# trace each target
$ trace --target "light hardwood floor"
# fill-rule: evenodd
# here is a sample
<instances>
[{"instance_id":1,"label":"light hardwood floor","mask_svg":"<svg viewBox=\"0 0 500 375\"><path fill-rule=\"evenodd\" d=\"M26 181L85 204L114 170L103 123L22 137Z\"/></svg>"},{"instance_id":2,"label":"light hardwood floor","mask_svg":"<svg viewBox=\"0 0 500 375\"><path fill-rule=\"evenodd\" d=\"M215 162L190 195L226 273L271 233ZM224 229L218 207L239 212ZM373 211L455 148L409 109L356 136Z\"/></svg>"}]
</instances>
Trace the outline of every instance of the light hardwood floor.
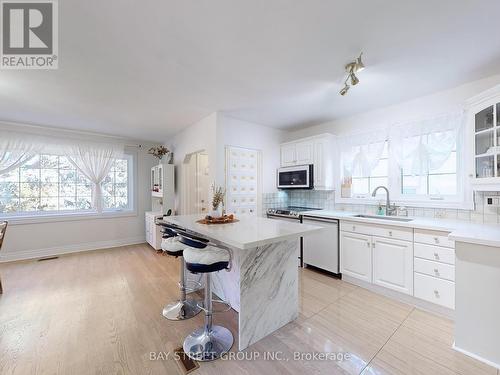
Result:
<instances>
[{"instance_id":1,"label":"light hardwood floor","mask_svg":"<svg viewBox=\"0 0 500 375\"><path fill-rule=\"evenodd\" d=\"M135 374L182 374L172 355L166 355L180 345L187 334L204 321L201 314L188 321L172 322L161 317L161 309L166 302L177 298L178 260L157 254L148 245L137 245L65 256L55 260L21 262L0 265L5 293L0 296L0 374ZM451 349L453 324L450 320L430 314L311 270L300 270L300 318L247 349L245 355L261 355L257 360L222 360L201 364L194 374L344 374L484 374L499 375L498 371ZM334 352L349 353L350 358L340 361L303 359L294 361L294 353ZM234 311L215 316L215 322L226 326L236 333L238 316ZM282 359L273 361L263 358L265 352L273 352ZM163 357L152 361L151 354Z\"/></svg>"}]
</instances>

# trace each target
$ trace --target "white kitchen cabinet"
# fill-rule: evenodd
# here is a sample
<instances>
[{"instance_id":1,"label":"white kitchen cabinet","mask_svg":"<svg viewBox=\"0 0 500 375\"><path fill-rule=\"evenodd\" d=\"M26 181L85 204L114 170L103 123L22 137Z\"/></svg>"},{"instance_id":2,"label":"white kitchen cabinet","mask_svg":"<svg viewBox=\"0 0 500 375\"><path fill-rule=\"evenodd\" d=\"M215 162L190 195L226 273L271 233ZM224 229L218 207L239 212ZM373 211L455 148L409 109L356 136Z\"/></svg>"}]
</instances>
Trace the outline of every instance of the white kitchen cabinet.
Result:
<instances>
[{"instance_id":1,"label":"white kitchen cabinet","mask_svg":"<svg viewBox=\"0 0 500 375\"><path fill-rule=\"evenodd\" d=\"M156 250L161 249L161 245L162 235L159 226L155 222L156 217L160 217L162 216L161 212L145 212L145 228L146 242L152 246Z\"/></svg>"},{"instance_id":2,"label":"white kitchen cabinet","mask_svg":"<svg viewBox=\"0 0 500 375\"><path fill-rule=\"evenodd\" d=\"M314 162L314 145L313 141L305 141L301 142L297 142L296 145L296 164L298 165L309 164L313 164Z\"/></svg>"},{"instance_id":3,"label":"white kitchen cabinet","mask_svg":"<svg viewBox=\"0 0 500 375\"><path fill-rule=\"evenodd\" d=\"M334 147L333 136L329 134L324 134L316 136L285 143L281 145L281 167L285 167L308 164L313 164L314 188L318 190L334 190L334 177L335 173L334 158Z\"/></svg>"},{"instance_id":4,"label":"white kitchen cabinet","mask_svg":"<svg viewBox=\"0 0 500 375\"><path fill-rule=\"evenodd\" d=\"M284 167L293 166L297 165L296 160L296 147L295 143L291 143L293 144L285 144L281 146L281 166Z\"/></svg>"},{"instance_id":5,"label":"white kitchen cabinet","mask_svg":"<svg viewBox=\"0 0 500 375\"><path fill-rule=\"evenodd\" d=\"M413 295L413 243L411 242L378 237L373 237L372 242L373 276L373 283L403 293Z\"/></svg>"},{"instance_id":6,"label":"white kitchen cabinet","mask_svg":"<svg viewBox=\"0 0 500 375\"><path fill-rule=\"evenodd\" d=\"M372 282L372 259L371 236L361 234L345 232L341 232L340 245L341 270L342 274L348 275L370 283Z\"/></svg>"},{"instance_id":7,"label":"white kitchen cabinet","mask_svg":"<svg viewBox=\"0 0 500 375\"><path fill-rule=\"evenodd\" d=\"M469 149L473 150L470 160L469 167L469 175L473 189L481 191L500 191L500 84L468 100L468 135L467 140L470 146Z\"/></svg>"},{"instance_id":8,"label":"white kitchen cabinet","mask_svg":"<svg viewBox=\"0 0 500 375\"><path fill-rule=\"evenodd\" d=\"M174 179L175 175L174 170L174 165L170 164L160 164L151 168L151 175L150 187L153 200L156 200L158 204L153 205L153 211L161 207L162 213L167 214L169 210L173 214L175 210L175 206Z\"/></svg>"}]
</instances>

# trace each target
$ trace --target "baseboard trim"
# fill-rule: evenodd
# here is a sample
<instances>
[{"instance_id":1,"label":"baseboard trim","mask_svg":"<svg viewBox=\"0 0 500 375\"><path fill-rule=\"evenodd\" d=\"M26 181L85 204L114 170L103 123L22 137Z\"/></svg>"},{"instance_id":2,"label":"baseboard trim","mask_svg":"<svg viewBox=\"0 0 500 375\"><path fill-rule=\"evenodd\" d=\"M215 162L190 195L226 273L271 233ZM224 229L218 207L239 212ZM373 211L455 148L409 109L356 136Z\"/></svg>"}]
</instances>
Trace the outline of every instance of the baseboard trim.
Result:
<instances>
[{"instance_id":1,"label":"baseboard trim","mask_svg":"<svg viewBox=\"0 0 500 375\"><path fill-rule=\"evenodd\" d=\"M132 237L115 240L91 242L71 245L67 245L47 248L38 249L23 251L3 253L0 254L0 263L10 262L23 260L36 259L51 256L63 255L73 253L103 249L129 245L145 243L145 237L140 236L138 237Z\"/></svg>"},{"instance_id":2,"label":"baseboard trim","mask_svg":"<svg viewBox=\"0 0 500 375\"><path fill-rule=\"evenodd\" d=\"M470 357L486 364L490 366L495 368L500 369L500 364L498 364L494 362L484 358L480 356L463 349L456 346L455 341L452 346L454 350Z\"/></svg>"},{"instance_id":3,"label":"baseboard trim","mask_svg":"<svg viewBox=\"0 0 500 375\"><path fill-rule=\"evenodd\" d=\"M454 310L429 302L419 299L413 296L404 294L396 291L363 281L343 274L342 276L342 280L361 287L382 295L386 296L386 297L395 299L401 302L412 305L426 311L437 314L442 315L454 320L455 316Z\"/></svg>"}]
</instances>

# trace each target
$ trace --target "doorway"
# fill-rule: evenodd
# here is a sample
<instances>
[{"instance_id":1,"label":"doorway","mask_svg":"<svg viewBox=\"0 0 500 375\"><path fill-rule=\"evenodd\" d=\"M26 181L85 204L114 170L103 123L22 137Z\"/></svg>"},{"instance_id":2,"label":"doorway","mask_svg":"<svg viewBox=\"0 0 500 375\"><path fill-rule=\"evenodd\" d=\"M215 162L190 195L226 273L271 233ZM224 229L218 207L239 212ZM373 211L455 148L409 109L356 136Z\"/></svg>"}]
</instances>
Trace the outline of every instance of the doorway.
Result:
<instances>
[{"instance_id":1,"label":"doorway","mask_svg":"<svg viewBox=\"0 0 500 375\"><path fill-rule=\"evenodd\" d=\"M183 214L208 214L209 202L209 190L210 186L209 181L209 168L208 155L204 150L191 153L186 155L183 164L184 175L183 204Z\"/></svg>"}]
</instances>

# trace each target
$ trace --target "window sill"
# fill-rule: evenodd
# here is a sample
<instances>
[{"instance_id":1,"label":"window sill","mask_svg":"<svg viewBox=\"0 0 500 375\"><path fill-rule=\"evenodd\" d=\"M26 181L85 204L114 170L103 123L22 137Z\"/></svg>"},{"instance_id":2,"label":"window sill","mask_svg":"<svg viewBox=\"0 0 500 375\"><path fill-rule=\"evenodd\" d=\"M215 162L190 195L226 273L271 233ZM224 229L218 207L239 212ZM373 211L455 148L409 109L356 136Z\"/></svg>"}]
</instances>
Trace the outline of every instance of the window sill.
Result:
<instances>
[{"instance_id":1,"label":"window sill","mask_svg":"<svg viewBox=\"0 0 500 375\"><path fill-rule=\"evenodd\" d=\"M402 201L401 200L391 200L391 204L398 206L422 208L432 208L455 209L474 210L474 204L472 201L468 202L446 201L426 200L425 201L411 200ZM374 198L369 198L336 198L334 202L338 204L361 205L378 205L381 201L385 207L386 197Z\"/></svg>"},{"instance_id":2,"label":"window sill","mask_svg":"<svg viewBox=\"0 0 500 375\"><path fill-rule=\"evenodd\" d=\"M4 220L8 221L9 225L17 225L36 224L71 221L79 221L99 219L106 219L124 217L132 217L137 216L137 210L123 210L121 211L112 211L104 212L100 214L95 211L87 212L70 213L60 214L61 213L53 214L28 215L10 216L0 216L0 221Z\"/></svg>"}]
</instances>

